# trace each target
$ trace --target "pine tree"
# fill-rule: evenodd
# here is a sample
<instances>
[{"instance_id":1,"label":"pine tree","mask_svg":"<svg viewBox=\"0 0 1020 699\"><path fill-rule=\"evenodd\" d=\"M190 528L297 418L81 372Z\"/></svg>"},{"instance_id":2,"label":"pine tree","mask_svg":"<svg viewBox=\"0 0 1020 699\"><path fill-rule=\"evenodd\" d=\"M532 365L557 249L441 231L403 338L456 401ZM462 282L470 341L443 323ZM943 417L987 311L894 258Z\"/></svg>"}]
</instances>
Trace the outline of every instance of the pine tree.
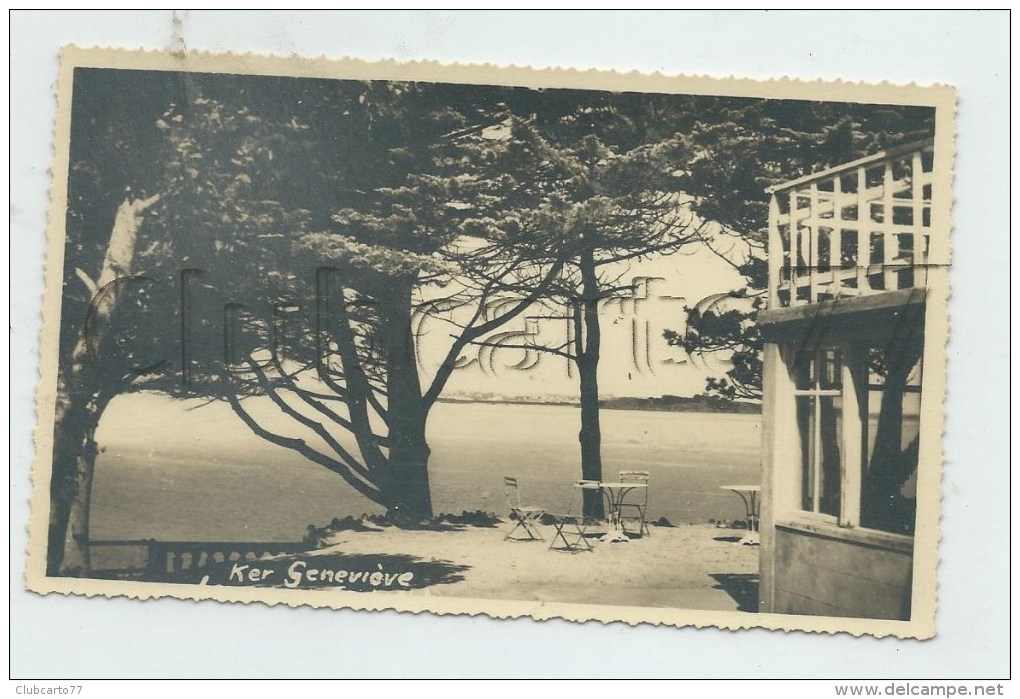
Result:
<instances>
[{"instance_id":1,"label":"pine tree","mask_svg":"<svg viewBox=\"0 0 1020 699\"><path fill-rule=\"evenodd\" d=\"M690 310L686 329L664 331L666 344L682 348L687 354L722 354L734 364L724 377L706 377L706 393L730 400L758 400L761 395L762 367L762 341L754 319L762 306L767 280L766 250L768 215L768 187L892 147L922 139L934 131L933 113L931 109L874 105L826 103L783 100L720 100L714 108L703 110L688 135L691 156L683 189L693 197L692 206L699 216L718 223L718 235L703 242L747 279L747 286L716 297Z\"/></svg>"}]
</instances>

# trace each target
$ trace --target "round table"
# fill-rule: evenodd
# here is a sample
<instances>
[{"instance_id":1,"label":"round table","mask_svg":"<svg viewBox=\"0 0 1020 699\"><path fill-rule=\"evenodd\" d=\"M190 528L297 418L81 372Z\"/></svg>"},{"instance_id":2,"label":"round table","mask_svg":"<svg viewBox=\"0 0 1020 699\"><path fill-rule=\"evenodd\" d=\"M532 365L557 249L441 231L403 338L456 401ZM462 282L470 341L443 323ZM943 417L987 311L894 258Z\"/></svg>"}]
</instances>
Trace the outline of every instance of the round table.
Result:
<instances>
[{"instance_id":1,"label":"round table","mask_svg":"<svg viewBox=\"0 0 1020 699\"><path fill-rule=\"evenodd\" d=\"M648 483L632 482L579 481L575 483L573 487L590 490L599 490L603 495L606 501L609 530L600 540L604 542L626 542L630 540L624 531L620 519L620 507L626 495L632 490L642 488L647 489Z\"/></svg>"},{"instance_id":2,"label":"round table","mask_svg":"<svg viewBox=\"0 0 1020 699\"><path fill-rule=\"evenodd\" d=\"M760 505L758 498L761 489L760 485L724 485L720 488L736 493L744 503L747 529L747 534L740 539L739 543L749 545L760 545L759 525L760 511Z\"/></svg>"}]
</instances>

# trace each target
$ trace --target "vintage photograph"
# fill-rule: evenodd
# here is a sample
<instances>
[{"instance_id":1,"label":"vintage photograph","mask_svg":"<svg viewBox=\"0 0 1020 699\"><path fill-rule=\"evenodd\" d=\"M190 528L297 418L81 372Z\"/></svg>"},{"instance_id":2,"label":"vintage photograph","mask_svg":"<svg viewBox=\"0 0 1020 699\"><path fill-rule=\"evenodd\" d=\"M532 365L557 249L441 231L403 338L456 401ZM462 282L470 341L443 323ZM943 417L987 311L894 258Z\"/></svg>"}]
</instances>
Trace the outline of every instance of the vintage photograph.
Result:
<instances>
[{"instance_id":1,"label":"vintage photograph","mask_svg":"<svg viewBox=\"0 0 1020 699\"><path fill-rule=\"evenodd\" d=\"M923 638L934 634L956 97L951 88L666 78L562 72L65 49L60 82L28 584L32 590L571 619L844 631Z\"/></svg>"}]
</instances>

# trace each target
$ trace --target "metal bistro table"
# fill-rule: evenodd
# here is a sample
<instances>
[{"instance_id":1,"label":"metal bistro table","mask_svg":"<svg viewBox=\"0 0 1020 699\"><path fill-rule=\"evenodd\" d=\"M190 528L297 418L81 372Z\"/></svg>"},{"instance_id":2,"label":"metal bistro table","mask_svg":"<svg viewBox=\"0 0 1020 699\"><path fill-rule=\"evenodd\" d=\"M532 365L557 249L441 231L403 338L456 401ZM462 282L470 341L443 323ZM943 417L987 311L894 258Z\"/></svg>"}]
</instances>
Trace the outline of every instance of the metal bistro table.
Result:
<instances>
[{"instance_id":1,"label":"metal bistro table","mask_svg":"<svg viewBox=\"0 0 1020 699\"><path fill-rule=\"evenodd\" d=\"M745 514L747 525L747 533L738 542L745 545L760 545L759 522L760 512L758 498L761 489L760 485L724 485L720 488L736 493L742 500L745 507Z\"/></svg>"},{"instance_id":2,"label":"metal bistro table","mask_svg":"<svg viewBox=\"0 0 1020 699\"><path fill-rule=\"evenodd\" d=\"M598 490L603 494L607 507L606 513L609 526L609 530L600 540L604 542L626 542L630 540L623 529L620 517L620 506L627 494L633 490L642 488L647 489L648 483L591 481L578 481L573 486L585 490Z\"/></svg>"}]
</instances>

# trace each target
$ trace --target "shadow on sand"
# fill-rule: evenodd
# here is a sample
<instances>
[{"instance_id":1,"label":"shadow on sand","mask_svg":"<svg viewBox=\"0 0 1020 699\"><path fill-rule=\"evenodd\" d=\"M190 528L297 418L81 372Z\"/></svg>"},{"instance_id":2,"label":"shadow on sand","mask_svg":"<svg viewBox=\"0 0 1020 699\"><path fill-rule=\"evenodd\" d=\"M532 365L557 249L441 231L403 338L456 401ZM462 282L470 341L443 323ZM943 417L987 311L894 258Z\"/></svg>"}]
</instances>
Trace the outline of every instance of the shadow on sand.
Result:
<instances>
[{"instance_id":1,"label":"shadow on sand","mask_svg":"<svg viewBox=\"0 0 1020 699\"><path fill-rule=\"evenodd\" d=\"M468 526L480 526L478 525L469 525L461 523L433 520L417 522L397 522L386 525L391 526L399 529L411 531L450 532L464 531ZM493 529L496 525L480 525Z\"/></svg>"},{"instance_id":2,"label":"shadow on sand","mask_svg":"<svg viewBox=\"0 0 1020 699\"><path fill-rule=\"evenodd\" d=\"M321 528L311 524L307 527L306 542L317 545L321 542L326 542L331 534L342 531L377 532L389 527L413 531L451 532L464 530L469 527L496 528L502 525L504 521L491 513L480 511L464 511L460 514L444 513L425 520L391 520L382 515L362 515L358 517L349 516L342 518L335 518L327 525Z\"/></svg>"},{"instance_id":3,"label":"shadow on sand","mask_svg":"<svg viewBox=\"0 0 1020 699\"><path fill-rule=\"evenodd\" d=\"M714 541L729 543L735 543L741 541L741 536L738 535L734 536L723 536L713 537Z\"/></svg>"},{"instance_id":4,"label":"shadow on sand","mask_svg":"<svg viewBox=\"0 0 1020 699\"><path fill-rule=\"evenodd\" d=\"M718 584L714 588L723 590L733 598L738 604L738 611L757 612L759 607L759 577L757 573L734 574L719 573L710 575Z\"/></svg>"}]
</instances>

